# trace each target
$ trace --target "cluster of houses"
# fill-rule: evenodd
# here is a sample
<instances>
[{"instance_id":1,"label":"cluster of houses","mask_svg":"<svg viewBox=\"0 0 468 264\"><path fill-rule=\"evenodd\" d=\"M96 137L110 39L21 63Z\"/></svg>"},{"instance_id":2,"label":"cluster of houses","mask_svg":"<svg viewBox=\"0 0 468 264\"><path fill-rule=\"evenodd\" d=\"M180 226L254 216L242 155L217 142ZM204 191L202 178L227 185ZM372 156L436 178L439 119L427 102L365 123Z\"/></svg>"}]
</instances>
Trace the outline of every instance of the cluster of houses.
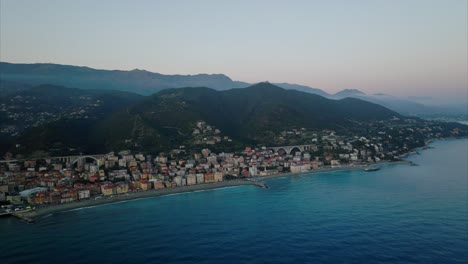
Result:
<instances>
[{"instance_id":1,"label":"cluster of houses","mask_svg":"<svg viewBox=\"0 0 468 264\"><path fill-rule=\"evenodd\" d=\"M79 104L67 105L53 105L46 111L40 107L44 105L38 102L39 99L33 95L22 94L10 97L8 101L0 103L0 114L5 117L0 125L0 134L11 136L16 136L29 128L39 126L43 124L58 120L62 118L73 119L86 119L91 117L96 108L103 104L100 100L89 96L79 95L69 97L80 102Z\"/></svg>"},{"instance_id":2,"label":"cluster of houses","mask_svg":"<svg viewBox=\"0 0 468 264\"><path fill-rule=\"evenodd\" d=\"M211 125L208 125L206 122L202 121L198 121L192 133L193 139L193 143L197 145L205 144L208 145L214 145L219 143L223 141L230 142L232 142L232 139L227 136L223 136L221 135L221 131L215 127Z\"/></svg>"},{"instance_id":3,"label":"cluster of houses","mask_svg":"<svg viewBox=\"0 0 468 264\"><path fill-rule=\"evenodd\" d=\"M240 178L259 177L282 173L299 173L324 168L347 166L348 167L395 159L415 146L410 144L424 145L424 139L418 136L424 132L424 137L434 137L434 129L426 128L411 128L401 129L376 130L374 135L345 137L336 135L334 131L324 130L314 135L306 150L292 147L286 148L247 147L242 151L234 153L213 153L207 148L194 153L179 150L169 153L161 153L155 156L127 151L102 155L98 157L86 156L73 162L51 158L5 162L0 163L0 203L20 204L25 203L33 205L67 203L82 200L129 193L200 184L211 183ZM199 122L194 132L203 131L212 129L203 122ZM305 133L303 129L288 133L298 135Z\"/></svg>"}]
</instances>

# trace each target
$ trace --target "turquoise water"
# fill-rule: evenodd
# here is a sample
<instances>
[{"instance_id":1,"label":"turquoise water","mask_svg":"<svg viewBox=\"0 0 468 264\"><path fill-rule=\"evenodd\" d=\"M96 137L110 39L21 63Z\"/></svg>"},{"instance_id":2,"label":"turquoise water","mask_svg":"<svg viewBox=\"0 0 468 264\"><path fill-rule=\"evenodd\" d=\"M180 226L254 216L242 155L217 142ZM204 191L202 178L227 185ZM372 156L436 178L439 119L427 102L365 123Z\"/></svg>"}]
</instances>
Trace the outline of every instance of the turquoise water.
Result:
<instances>
[{"instance_id":1,"label":"turquoise water","mask_svg":"<svg viewBox=\"0 0 468 264\"><path fill-rule=\"evenodd\" d=\"M5 263L236 263L468 263L468 140L437 141L432 148L408 158L421 166L391 165L376 172L348 171L304 175L268 180L269 189L245 186L152 198L58 213L40 218L36 224L27 225L13 218L0 218L0 262Z\"/></svg>"}]
</instances>

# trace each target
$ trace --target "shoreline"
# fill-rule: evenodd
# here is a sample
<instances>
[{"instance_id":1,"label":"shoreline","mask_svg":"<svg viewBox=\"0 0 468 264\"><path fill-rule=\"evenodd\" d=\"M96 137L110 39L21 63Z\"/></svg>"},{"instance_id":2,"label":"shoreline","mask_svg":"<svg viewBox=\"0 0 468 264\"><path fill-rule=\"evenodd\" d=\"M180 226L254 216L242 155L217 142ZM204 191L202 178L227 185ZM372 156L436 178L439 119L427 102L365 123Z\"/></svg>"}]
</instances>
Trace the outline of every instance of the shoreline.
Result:
<instances>
[{"instance_id":1,"label":"shoreline","mask_svg":"<svg viewBox=\"0 0 468 264\"><path fill-rule=\"evenodd\" d=\"M271 175L255 177L254 179L260 182L266 180L284 177L294 176L298 175L307 174L314 174L331 172L346 171L356 171L363 170L370 166L378 166L378 167L390 165L407 164L411 166L412 162L404 160L400 160L398 161L385 161L368 164L363 165L349 166L336 167L322 168L308 171L304 172L292 173L293 172L285 173L280 173Z\"/></svg>"},{"instance_id":2,"label":"shoreline","mask_svg":"<svg viewBox=\"0 0 468 264\"><path fill-rule=\"evenodd\" d=\"M341 171L352 171L363 170L369 166L378 166L380 169L382 166L403 164L412 165L413 163L407 160L402 159L395 161L382 161L374 163L351 166L331 167L317 169L304 172L292 173L279 173L271 175L259 176L247 179L231 180L220 182L170 188L155 190L144 191L103 198L95 200L84 200L65 204L53 205L38 208L26 214L26 216L36 219L40 217L60 212L74 210L82 208L91 207L127 201L161 196L173 194L185 193L232 187L247 185L259 187L266 187L266 185L263 181L277 178L308 174L314 174ZM399 158L406 158L410 155L415 154L423 150L432 148L430 145L435 141L430 141L424 146L410 151L400 156Z\"/></svg>"},{"instance_id":3,"label":"shoreline","mask_svg":"<svg viewBox=\"0 0 468 264\"><path fill-rule=\"evenodd\" d=\"M46 206L37 208L33 211L30 212L28 216L36 218L43 216L65 211L69 211L87 207L91 207L127 201L163 196L173 194L186 193L224 188L227 187L233 187L249 185L259 187L263 187L266 185L263 181L277 178L308 174L314 174L330 172L363 170L369 165L360 165L358 166L347 166L331 168L323 168L306 172L292 173L280 173L272 175L262 176L243 180L231 180L220 182L178 187L156 190L144 191L135 193L131 193L110 197L106 197L96 200L86 200L64 204ZM396 161L392 162L386 161L384 162L375 163L371 165L384 166L394 164L412 164L408 161Z\"/></svg>"},{"instance_id":4,"label":"shoreline","mask_svg":"<svg viewBox=\"0 0 468 264\"><path fill-rule=\"evenodd\" d=\"M187 186L185 186L156 190L143 191L134 193L130 193L109 197L105 197L95 200L94 199L86 200L64 204L52 205L44 207L40 207L30 212L28 216L36 218L58 212L75 210L82 208L91 207L121 202L167 195L173 194L186 193L208 190L247 185L261 187L263 184L257 182L244 180L232 180L228 181Z\"/></svg>"}]
</instances>

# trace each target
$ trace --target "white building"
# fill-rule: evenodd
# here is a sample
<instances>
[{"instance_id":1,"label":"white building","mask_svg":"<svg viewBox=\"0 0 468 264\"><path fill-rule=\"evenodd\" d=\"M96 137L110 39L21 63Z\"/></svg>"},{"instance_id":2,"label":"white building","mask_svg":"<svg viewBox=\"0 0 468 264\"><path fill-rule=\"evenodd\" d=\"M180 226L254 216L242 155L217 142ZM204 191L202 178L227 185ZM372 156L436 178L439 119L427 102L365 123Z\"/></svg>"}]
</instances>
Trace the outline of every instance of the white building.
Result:
<instances>
[{"instance_id":1,"label":"white building","mask_svg":"<svg viewBox=\"0 0 468 264\"><path fill-rule=\"evenodd\" d=\"M82 190L78 191L78 197L81 201L81 199L85 199L90 198L90 190Z\"/></svg>"}]
</instances>

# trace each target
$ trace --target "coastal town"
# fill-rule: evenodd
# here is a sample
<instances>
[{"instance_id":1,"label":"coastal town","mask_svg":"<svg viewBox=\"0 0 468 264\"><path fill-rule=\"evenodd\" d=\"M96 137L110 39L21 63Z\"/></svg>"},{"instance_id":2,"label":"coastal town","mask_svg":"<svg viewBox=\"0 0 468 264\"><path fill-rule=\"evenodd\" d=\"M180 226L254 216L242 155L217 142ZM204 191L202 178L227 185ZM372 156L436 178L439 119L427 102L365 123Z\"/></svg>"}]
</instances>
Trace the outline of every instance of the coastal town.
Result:
<instances>
[{"instance_id":1,"label":"coastal town","mask_svg":"<svg viewBox=\"0 0 468 264\"><path fill-rule=\"evenodd\" d=\"M278 141L289 145L270 147L245 147L242 151L214 153L208 147L213 146L222 141L231 141L231 138L220 136L221 132L200 120L194 129L195 145L206 146L200 151L191 151L185 146L155 155L139 153L133 153L129 150L97 155L83 155L16 160L7 154L0 164L0 202L2 206L0 213L11 213L17 211L25 211L82 201L93 201L146 192L158 193L170 189L175 191L186 186L198 186L202 189L221 182L257 182L263 178L290 173L303 173L324 170L350 168L363 168L386 161L398 161L404 155L418 147L423 147L431 138L442 138L448 136L458 136L458 130L449 131L450 135L444 134L442 128L426 126L400 128L396 129L388 125L373 134L369 132L366 136L342 136L331 130L312 132L305 129L293 129L281 132L278 136Z\"/></svg>"}]
</instances>

